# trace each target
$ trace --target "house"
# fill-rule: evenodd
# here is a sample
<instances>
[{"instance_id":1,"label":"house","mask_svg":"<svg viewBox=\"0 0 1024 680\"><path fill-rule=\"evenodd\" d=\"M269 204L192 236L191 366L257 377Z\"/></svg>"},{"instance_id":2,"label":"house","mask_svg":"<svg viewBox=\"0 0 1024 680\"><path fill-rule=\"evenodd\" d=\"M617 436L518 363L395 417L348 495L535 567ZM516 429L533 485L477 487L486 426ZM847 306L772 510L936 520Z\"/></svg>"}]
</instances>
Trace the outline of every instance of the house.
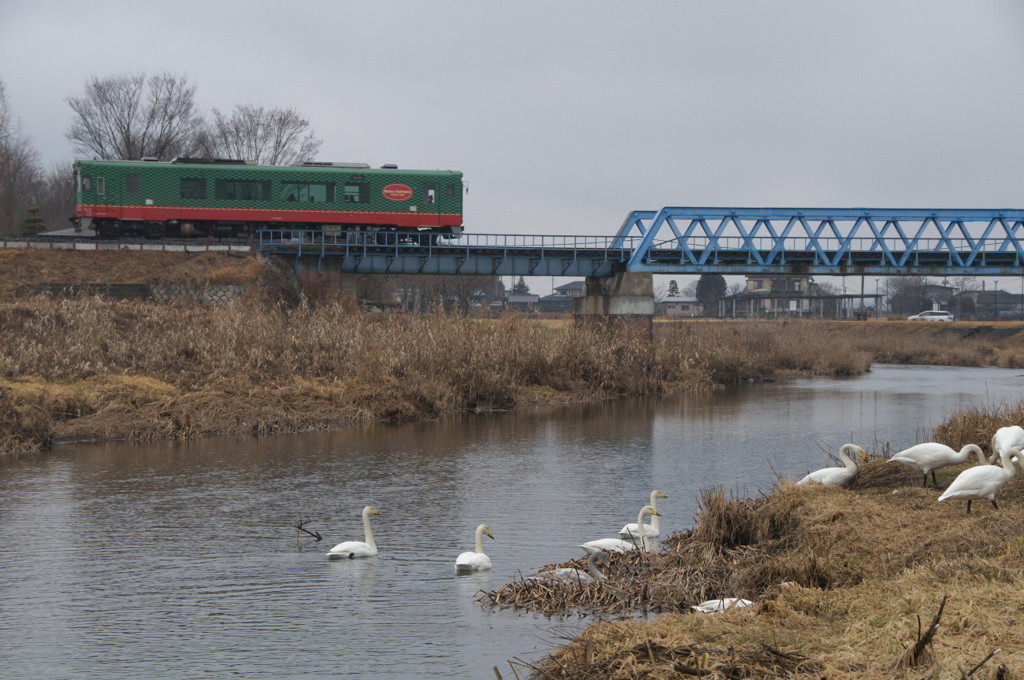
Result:
<instances>
[{"instance_id":1,"label":"house","mask_svg":"<svg viewBox=\"0 0 1024 680\"><path fill-rule=\"evenodd\" d=\"M552 295L570 297L578 297L582 296L585 288L585 281L574 281L554 288Z\"/></svg>"},{"instance_id":2,"label":"house","mask_svg":"<svg viewBox=\"0 0 1024 680\"><path fill-rule=\"evenodd\" d=\"M655 308L655 316L682 317L694 317L703 314L703 306L693 297L668 296L656 301Z\"/></svg>"},{"instance_id":3,"label":"house","mask_svg":"<svg viewBox=\"0 0 1024 680\"><path fill-rule=\"evenodd\" d=\"M508 295L506 302L506 308L513 311L532 312L536 312L539 307L539 302L540 296L535 294L525 293L513 293Z\"/></svg>"},{"instance_id":4,"label":"house","mask_svg":"<svg viewBox=\"0 0 1024 680\"><path fill-rule=\"evenodd\" d=\"M812 310L811 299L821 293L809 275L749 274L746 278L746 287L742 292L722 298L721 305L724 316L762 317L767 316L809 316Z\"/></svg>"},{"instance_id":5,"label":"house","mask_svg":"<svg viewBox=\"0 0 1024 680\"><path fill-rule=\"evenodd\" d=\"M564 313L573 313L573 299L582 296L585 288L585 281L574 281L554 288L553 294L540 298L538 305L541 312Z\"/></svg>"},{"instance_id":6,"label":"house","mask_svg":"<svg viewBox=\"0 0 1024 680\"><path fill-rule=\"evenodd\" d=\"M965 298L974 303L968 306L961 302L948 305L942 308L954 313L957 319L973 315L978 318L999 319L1019 319L1024 318L1024 295L1009 293L1001 289L991 290L971 291L965 294Z\"/></svg>"}]
</instances>

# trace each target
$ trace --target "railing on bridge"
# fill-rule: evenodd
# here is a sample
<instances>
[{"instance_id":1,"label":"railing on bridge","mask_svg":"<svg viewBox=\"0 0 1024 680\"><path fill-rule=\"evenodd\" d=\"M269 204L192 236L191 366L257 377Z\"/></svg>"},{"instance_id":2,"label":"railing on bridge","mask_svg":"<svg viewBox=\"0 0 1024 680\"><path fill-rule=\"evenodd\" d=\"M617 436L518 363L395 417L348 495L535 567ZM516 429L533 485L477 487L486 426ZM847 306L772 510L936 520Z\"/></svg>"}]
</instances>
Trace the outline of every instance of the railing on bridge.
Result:
<instances>
[{"instance_id":1,"label":"railing on bridge","mask_svg":"<svg viewBox=\"0 0 1024 680\"><path fill-rule=\"evenodd\" d=\"M1018 235L1024 225L1024 210L972 210L741 208L666 207L658 211L635 211L628 216L617 234L615 246L641 238L630 259L627 270L660 273L772 273L801 272L823 274L922 274L1019 275L1024 264L1024 248Z\"/></svg>"},{"instance_id":2,"label":"railing on bridge","mask_svg":"<svg viewBox=\"0 0 1024 680\"><path fill-rule=\"evenodd\" d=\"M726 274L776 273L898 275L1020 275L1024 266L1024 210L967 210L747 208L680 208L632 212L614 236L465 234L451 239L431 233L358 232L281 229L260 231L259 248L262 252L295 256L296 266L321 268L330 259L332 269L355 273L580 276L606 277L624 271L669 274L721 273Z\"/></svg>"},{"instance_id":3,"label":"railing on bridge","mask_svg":"<svg viewBox=\"0 0 1024 680\"><path fill-rule=\"evenodd\" d=\"M259 250L264 253L295 256L296 267L314 260L319 269L328 259L332 268L354 273L576 276L609 276L615 271L623 271L639 238L606 236L536 235L513 234L507 235L464 234L457 238L448 238L426 232L415 234L382 231L368 232L281 229L260 231L258 243Z\"/></svg>"}]
</instances>

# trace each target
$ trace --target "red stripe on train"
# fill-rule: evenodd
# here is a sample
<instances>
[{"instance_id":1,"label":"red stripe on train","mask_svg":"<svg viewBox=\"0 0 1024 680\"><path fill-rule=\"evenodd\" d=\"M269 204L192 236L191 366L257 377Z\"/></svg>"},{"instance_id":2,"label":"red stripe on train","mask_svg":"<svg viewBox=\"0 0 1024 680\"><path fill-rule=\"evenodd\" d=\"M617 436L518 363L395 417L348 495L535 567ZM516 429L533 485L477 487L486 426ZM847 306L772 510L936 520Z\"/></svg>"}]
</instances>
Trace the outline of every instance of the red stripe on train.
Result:
<instances>
[{"instance_id":1,"label":"red stripe on train","mask_svg":"<svg viewBox=\"0 0 1024 680\"><path fill-rule=\"evenodd\" d=\"M447 226L458 226L462 224L462 214L449 213L362 211L328 211L267 209L176 207L83 204L76 207L75 216L85 217L162 222L171 220L188 221L228 221L269 223L362 224L396 225L406 227Z\"/></svg>"}]
</instances>

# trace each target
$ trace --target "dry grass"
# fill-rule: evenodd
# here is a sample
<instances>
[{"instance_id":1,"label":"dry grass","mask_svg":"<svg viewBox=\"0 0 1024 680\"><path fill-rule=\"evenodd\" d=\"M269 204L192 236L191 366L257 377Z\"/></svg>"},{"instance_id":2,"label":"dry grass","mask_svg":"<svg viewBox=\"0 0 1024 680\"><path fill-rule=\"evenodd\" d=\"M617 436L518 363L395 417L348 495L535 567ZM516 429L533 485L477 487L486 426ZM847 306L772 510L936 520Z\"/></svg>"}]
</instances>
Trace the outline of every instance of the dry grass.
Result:
<instances>
[{"instance_id":1,"label":"dry grass","mask_svg":"<svg viewBox=\"0 0 1024 680\"><path fill-rule=\"evenodd\" d=\"M295 307L250 297L225 306L36 297L0 304L0 390L10 398L0 400L0 451L33 450L59 439L188 437L213 433L266 433L330 428L340 423L371 420L400 421L433 418L446 413L500 409L537 401L561 402L711 389L748 380L771 380L796 375L850 376L866 372L877 357L871 346L888 346L892 335L910 334L918 357L932 358L934 346L950 347L949 338L910 324L855 324L800 322L749 322L657 324L652 334L645 324L540 324L514 315L488 321L440 314L423 316L360 314L344 304ZM259 275L255 265L242 258L226 273L219 258L196 258L179 264L178 279ZM998 342L977 338L962 341L1012 352L1016 335ZM988 423L960 427L964 439L977 440L976 432L990 428ZM167 387L154 392L147 379Z\"/></svg>"},{"instance_id":2,"label":"dry grass","mask_svg":"<svg viewBox=\"0 0 1024 680\"><path fill-rule=\"evenodd\" d=\"M606 621L595 625L531 669L535 678L661 678L700 675L713 678L768 677L793 678L960 678L959 668L970 669L999 647L1003 650L978 678L1001 663L1019 673L1024 669L1024 651L1016 631L1024 618L1024 576L1020 568L1024 550L1024 516L1019 512L1024 480L1014 479L1000 501L1014 510L998 513L988 505L967 516L962 503L936 503L937 492L904 485L892 477L890 485L882 486L848 490L783 483L766 498L728 499L715 489L704 493L694 530L670 536L661 554L615 556L607 567L608 581L584 586L563 586L551 596L525 583L512 583L485 597L497 606L518 606L552 612L538 601L562 602L569 611L603 615L668 612L657 620ZM928 625L946 595L949 599L933 641L909 669L899 667L909 647L919 639L919 625ZM756 606L715 615L694 614L688 607L705 599L737 596L757 601ZM948 481L956 471L945 470L943 480ZM884 460L866 464L885 468Z\"/></svg>"},{"instance_id":3,"label":"dry grass","mask_svg":"<svg viewBox=\"0 0 1024 680\"><path fill-rule=\"evenodd\" d=\"M10 301L32 294L39 283L77 283L82 284L105 283L248 283L267 275L267 265L253 258L214 252L195 255L179 252L102 251L85 254L76 251L31 249L0 249L0 301Z\"/></svg>"}]
</instances>

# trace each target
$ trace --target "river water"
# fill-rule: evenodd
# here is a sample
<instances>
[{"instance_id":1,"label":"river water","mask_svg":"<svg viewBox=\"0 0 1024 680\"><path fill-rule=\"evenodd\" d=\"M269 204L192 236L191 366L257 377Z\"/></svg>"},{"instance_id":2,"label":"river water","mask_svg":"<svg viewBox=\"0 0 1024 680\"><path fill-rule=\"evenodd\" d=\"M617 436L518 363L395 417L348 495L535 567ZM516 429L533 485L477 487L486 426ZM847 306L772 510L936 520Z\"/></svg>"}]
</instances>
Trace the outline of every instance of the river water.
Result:
<instances>
[{"instance_id":1,"label":"river water","mask_svg":"<svg viewBox=\"0 0 1024 680\"><path fill-rule=\"evenodd\" d=\"M615 535L657 487L669 496L660 502L663 534L692 527L699 492L718 485L731 494L748 495L771 489L781 475L796 477L829 463L827 454L850 440L867 448L887 443L897 450L922 440L950 413L961 408L1014 403L1024 395L1024 370L877 366L865 377L840 380L815 379L750 385L711 395L544 408L400 426L355 427L337 432L257 438L212 438L186 443L64 445L35 457L0 456L0 660L4 677L61 678L302 678L307 677L494 678L493 666L510 678L509 659L536 660L588 622L482 609L472 598L550 563L581 556L580 542ZM372 521L380 555L364 560L328 561L323 553L337 541L363 538L359 512L366 503L381 510ZM474 527L486 521L496 537L485 546L494 570L472 576L454 576L453 558L472 547ZM294 529L300 520L325 537L320 543Z\"/></svg>"}]
</instances>

